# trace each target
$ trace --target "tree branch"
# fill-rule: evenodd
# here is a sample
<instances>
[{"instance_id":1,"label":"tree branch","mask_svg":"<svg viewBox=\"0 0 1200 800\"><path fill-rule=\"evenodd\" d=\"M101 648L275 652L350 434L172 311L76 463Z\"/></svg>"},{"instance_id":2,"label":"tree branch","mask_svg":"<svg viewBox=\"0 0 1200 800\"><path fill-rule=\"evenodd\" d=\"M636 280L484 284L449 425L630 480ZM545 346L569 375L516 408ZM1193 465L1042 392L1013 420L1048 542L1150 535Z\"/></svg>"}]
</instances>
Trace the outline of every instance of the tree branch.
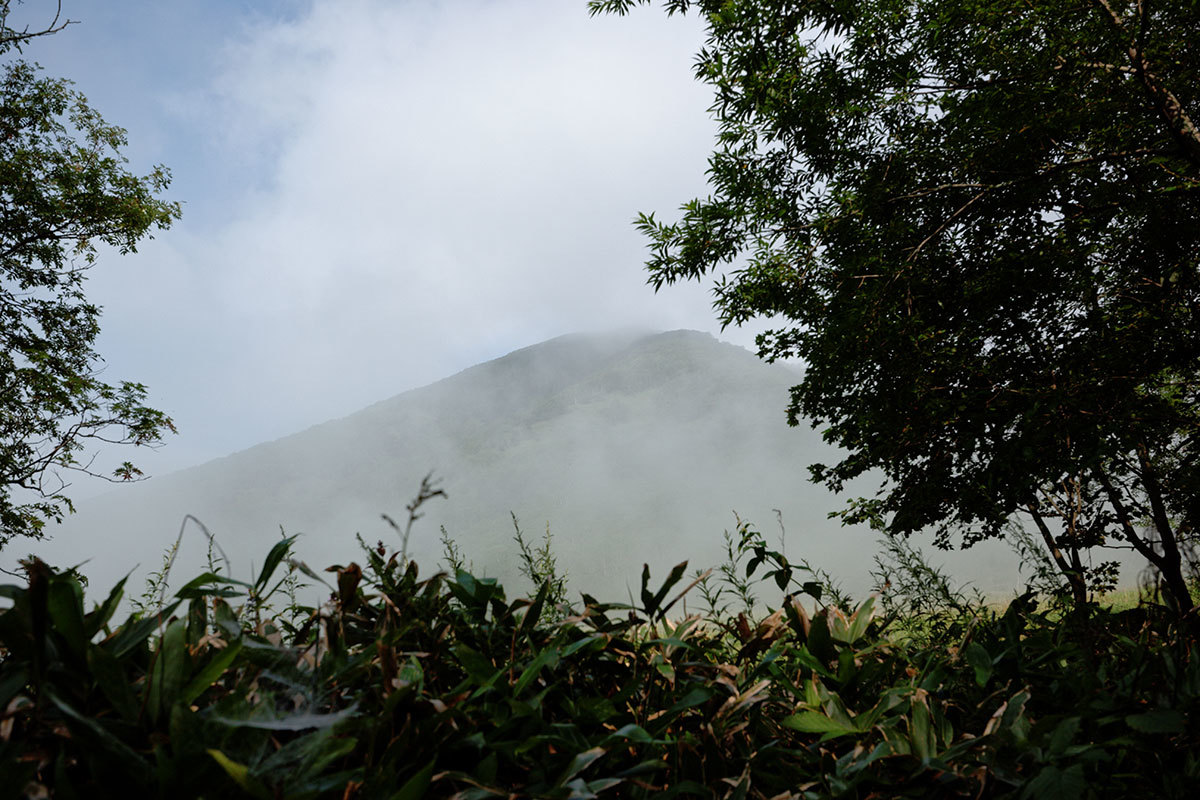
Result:
<instances>
[{"instance_id":1,"label":"tree branch","mask_svg":"<svg viewBox=\"0 0 1200 800\"><path fill-rule=\"evenodd\" d=\"M61 13L61 0L56 4L56 11L53 19L46 28L38 31L30 32L27 25L22 31L7 28L6 24L8 13L8 2L4 3L3 8L4 13L0 18L0 53L10 47L14 47L20 52L21 45L36 37L56 34L77 21L66 19L60 23Z\"/></svg>"},{"instance_id":2,"label":"tree branch","mask_svg":"<svg viewBox=\"0 0 1200 800\"><path fill-rule=\"evenodd\" d=\"M1150 502L1153 521L1158 532L1165 559L1177 564L1180 558L1175 535L1166 512L1161 490L1154 468L1150 461L1148 449L1144 443L1138 443L1137 450L1140 467L1140 476Z\"/></svg>"},{"instance_id":3,"label":"tree branch","mask_svg":"<svg viewBox=\"0 0 1200 800\"><path fill-rule=\"evenodd\" d=\"M1150 62L1144 55L1149 23L1149 15L1144 0L1137 2L1138 28L1128 48L1133 73L1137 75L1145 90L1150 103L1165 121L1169 130L1189 160L1200 166L1200 131L1179 100L1152 71ZM1127 30L1126 20L1105 0L1095 0L1101 7L1106 10L1116 27L1123 31Z\"/></svg>"},{"instance_id":4,"label":"tree branch","mask_svg":"<svg viewBox=\"0 0 1200 800\"><path fill-rule=\"evenodd\" d=\"M1113 508L1126 539L1136 551L1161 571L1163 559L1161 555L1154 551L1153 547L1138 534L1132 523L1131 518L1114 485L1102 469L1096 469L1096 474L1098 480L1104 489L1110 504Z\"/></svg>"},{"instance_id":5,"label":"tree branch","mask_svg":"<svg viewBox=\"0 0 1200 800\"><path fill-rule=\"evenodd\" d=\"M948 218L914 248L910 254L905 258L905 263L911 263L924 246L948 228L952 222L977 201L986 195L992 189L984 189L961 206Z\"/></svg>"}]
</instances>

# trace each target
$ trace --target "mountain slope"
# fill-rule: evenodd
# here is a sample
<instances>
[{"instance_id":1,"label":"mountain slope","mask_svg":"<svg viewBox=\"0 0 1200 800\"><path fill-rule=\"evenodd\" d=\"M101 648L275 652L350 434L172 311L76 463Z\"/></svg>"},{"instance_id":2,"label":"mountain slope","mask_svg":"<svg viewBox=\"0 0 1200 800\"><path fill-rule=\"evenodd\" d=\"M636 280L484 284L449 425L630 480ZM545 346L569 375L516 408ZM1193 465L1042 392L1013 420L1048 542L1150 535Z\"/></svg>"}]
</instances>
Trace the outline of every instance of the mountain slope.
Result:
<instances>
[{"instance_id":1,"label":"mountain slope","mask_svg":"<svg viewBox=\"0 0 1200 800\"><path fill-rule=\"evenodd\" d=\"M841 501L807 482L807 464L833 456L815 431L786 426L783 411L796 374L787 367L766 365L749 352L696 332L678 331L648 336L567 336L536 345L291 436L80 504L79 513L58 531L46 555L62 564L93 557L85 571L104 587L135 565L155 567L188 513L203 521L229 556L236 574L245 576L282 530L301 534L300 556L315 567L361 559L353 534L398 545L398 535L379 518L385 512L401 522L422 476L433 470L449 498L430 501L413 534L409 552L429 571L440 558L439 526L444 526L479 572L511 580L517 569L510 512L517 514L530 540L550 527L559 559L576 590L622 599L647 561L658 574L684 558L697 568L720 562L722 530L734 528L734 510L778 541L777 509L786 527L785 551L827 569L863 590L875 538L867 531L846 529L826 517ZM202 559L203 538L188 532L176 578L185 578Z\"/></svg>"}]
</instances>

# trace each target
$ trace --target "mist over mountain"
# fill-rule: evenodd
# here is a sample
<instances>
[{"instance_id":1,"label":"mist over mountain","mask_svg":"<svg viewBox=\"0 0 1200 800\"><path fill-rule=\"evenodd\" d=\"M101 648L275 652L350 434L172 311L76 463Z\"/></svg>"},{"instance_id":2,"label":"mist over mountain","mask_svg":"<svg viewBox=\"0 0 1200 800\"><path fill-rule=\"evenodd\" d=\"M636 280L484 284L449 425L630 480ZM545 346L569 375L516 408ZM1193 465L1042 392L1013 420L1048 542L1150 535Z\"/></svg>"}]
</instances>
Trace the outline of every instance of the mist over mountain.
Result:
<instances>
[{"instance_id":1,"label":"mist over mountain","mask_svg":"<svg viewBox=\"0 0 1200 800\"><path fill-rule=\"evenodd\" d=\"M208 463L77 503L79 511L34 550L63 567L90 558L83 571L104 589L135 566L156 569L187 513L204 522L231 560L235 577L247 577L281 533L299 533L298 555L314 568L363 559L354 536L399 547L399 536L379 516L385 512L401 524L423 476L432 472L448 496L425 504L408 546L426 575L440 567L439 527L444 525L477 574L496 575L521 592L510 512L516 514L529 540L538 540L549 525L560 567L569 573L571 589L619 600L636 588L643 561L658 575L685 558L694 567L714 566L722 559L722 531L736 526L734 512L752 522L793 559L805 558L840 578L851 592L865 591L876 536L826 518L844 502L807 479L807 464L837 458L814 430L787 427L784 411L797 372L695 331L653 334L569 335L513 352L428 386L400 394L354 414ZM1017 583L1016 561L1001 545L954 556L954 571L990 591ZM205 540L195 528L186 531L172 585L195 574L203 560Z\"/></svg>"}]
</instances>

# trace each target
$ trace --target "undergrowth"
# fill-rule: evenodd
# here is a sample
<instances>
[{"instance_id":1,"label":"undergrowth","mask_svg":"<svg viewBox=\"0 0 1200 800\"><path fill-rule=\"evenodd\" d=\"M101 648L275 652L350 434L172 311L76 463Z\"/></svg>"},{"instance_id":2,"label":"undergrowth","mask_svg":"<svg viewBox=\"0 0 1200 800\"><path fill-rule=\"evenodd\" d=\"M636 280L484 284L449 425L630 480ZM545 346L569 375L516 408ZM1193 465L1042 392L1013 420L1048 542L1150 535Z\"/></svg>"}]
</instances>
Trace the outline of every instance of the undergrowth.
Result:
<instances>
[{"instance_id":1,"label":"undergrowth","mask_svg":"<svg viewBox=\"0 0 1200 800\"><path fill-rule=\"evenodd\" d=\"M292 538L281 538L249 582L210 568L167 599L156 582L139 612L115 625L123 581L88 612L78 578L31 560L26 585L0 587L11 605L0 617L0 797L537 798L638 797L775 798L960 797L976 798L1185 796L1198 779L1200 675L1193 624L1149 603L1117 613L1094 605L1075 615L1050 614L1028 593L999 612L960 592L899 544L886 551L878 566L879 592L855 603L808 563L790 561L747 524L728 536L727 564L689 576L684 563L658 581L644 568L638 597L628 603L603 602L586 594L571 604L547 539L533 547L515 526L533 596L510 599L497 580L473 576L443 535L451 570L423 576L404 548L362 545L361 560L330 568L329 600L318 607L270 604L300 578L325 581L291 557Z\"/></svg>"}]
</instances>

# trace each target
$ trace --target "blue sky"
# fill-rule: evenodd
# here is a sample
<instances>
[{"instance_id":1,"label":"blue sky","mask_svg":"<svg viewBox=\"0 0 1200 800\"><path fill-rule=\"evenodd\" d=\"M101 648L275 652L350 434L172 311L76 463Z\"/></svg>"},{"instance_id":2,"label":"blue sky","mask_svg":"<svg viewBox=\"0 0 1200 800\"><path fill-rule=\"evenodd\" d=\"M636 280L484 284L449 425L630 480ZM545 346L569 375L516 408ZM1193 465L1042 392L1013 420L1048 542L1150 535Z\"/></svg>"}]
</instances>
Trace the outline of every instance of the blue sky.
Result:
<instances>
[{"instance_id":1,"label":"blue sky","mask_svg":"<svg viewBox=\"0 0 1200 800\"><path fill-rule=\"evenodd\" d=\"M709 91L691 77L691 64L702 37L698 23L645 8L625 18L588 18L585 0L285 0L251 3L228 0L63 0L63 14L80 23L25 48L51 75L70 77L107 120L129 129L131 167L138 172L162 162L176 177L169 196L184 203L184 219L130 256L104 255L89 277L89 294L105 308L100 346L109 380L134 379L149 385L154 404L173 415L181 434L140 461L159 475L307 427L524 346L564 333L615 327L696 328L717 332L708 285L677 287L656 295L644 284L644 243L630 223L640 209L670 217L681 202L705 192L704 172L715 129L707 113ZM19 9L32 25L55 4L32 0ZM721 338L751 346L754 331L729 331Z\"/></svg>"}]
</instances>

